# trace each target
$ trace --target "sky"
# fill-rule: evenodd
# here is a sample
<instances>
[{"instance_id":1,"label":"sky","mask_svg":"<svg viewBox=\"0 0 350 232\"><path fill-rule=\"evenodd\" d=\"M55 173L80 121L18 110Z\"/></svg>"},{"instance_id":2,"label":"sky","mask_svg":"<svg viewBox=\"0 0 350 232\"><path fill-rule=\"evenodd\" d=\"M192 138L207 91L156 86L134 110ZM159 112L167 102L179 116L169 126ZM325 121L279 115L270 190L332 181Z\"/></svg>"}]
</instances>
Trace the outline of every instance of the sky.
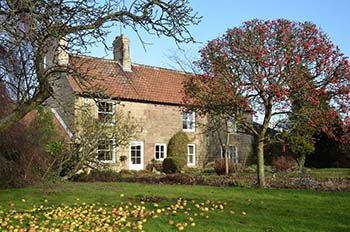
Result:
<instances>
[{"instance_id":1,"label":"sky","mask_svg":"<svg viewBox=\"0 0 350 232\"><path fill-rule=\"evenodd\" d=\"M281 18L290 20L303 22L307 21L315 24L330 37L331 41L340 48L341 52L350 57L350 0L244 0L189 0L191 7L202 17L202 21L199 25L190 27L191 34L198 43L184 44L180 44L181 48L186 53L188 58L192 60L198 59L198 50L205 46L207 42L220 36L225 33L227 29L241 26L243 22L256 18L266 20L271 20ZM130 40L131 61L135 63L167 68L176 68L175 60L171 57L175 54L181 55L180 49L172 39L164 37L159 38L155 35L150 35L146 33L141 33L141 37L146 43L146 51L143 47L136 33L126 28L122 31ZM90 55L99 57L112 58L112 52L105 53L101 47L92 48ZM107 43L111 45L115 37L120 34L120 27L111 28L111 32L107 39Z\"/></svg>"}]
</instances>

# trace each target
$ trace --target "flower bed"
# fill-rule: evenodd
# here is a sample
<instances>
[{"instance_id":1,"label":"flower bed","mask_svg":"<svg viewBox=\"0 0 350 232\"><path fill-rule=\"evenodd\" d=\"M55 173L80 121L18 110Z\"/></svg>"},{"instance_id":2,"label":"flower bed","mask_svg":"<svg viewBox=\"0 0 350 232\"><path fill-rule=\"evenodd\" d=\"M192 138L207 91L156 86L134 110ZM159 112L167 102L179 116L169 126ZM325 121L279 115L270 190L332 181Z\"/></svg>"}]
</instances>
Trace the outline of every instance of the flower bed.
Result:
<instances>
[{"instance_id":1,"label":"flower bed","mask_svg":"<svg viewBox=\"0 0 350 232\"><path fill-rule=\"evenodd\" d=\"M103 179L105 172L99 177L97 173L94 173L94 178L89 178L85 176L76 179L76 181L89 182L92 180L96 181L117 182L135 182L153 184L172 184L195 185L203 185L224 187L231 186L256 187L256 176L252 173L234 174L227 176L219 176L214 174L210 175L200 174L189 174L181 173L162 175L156 174L149 172L141 171L143 172L125 172L119 175L115 178L111 178ZM270 175L266 176L266 183L268 188L289 189L310 189L330 191L350 191L350 178L318 178L307 176Z\"/></svg>"}]
</instances>

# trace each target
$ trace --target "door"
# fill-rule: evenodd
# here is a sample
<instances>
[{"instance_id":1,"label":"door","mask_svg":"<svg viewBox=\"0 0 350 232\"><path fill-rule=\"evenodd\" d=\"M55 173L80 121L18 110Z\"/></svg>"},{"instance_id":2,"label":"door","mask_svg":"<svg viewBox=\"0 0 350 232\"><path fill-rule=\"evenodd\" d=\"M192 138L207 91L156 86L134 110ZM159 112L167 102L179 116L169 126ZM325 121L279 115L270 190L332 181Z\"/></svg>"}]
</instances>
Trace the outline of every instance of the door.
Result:
<instances>
[{"instance_id":1,"label":"door","mask_svg":"<svg viewBox=\"0 0 350 232\"><path fill-rule=\"evenodd\" d=\"M143 150L144 150L142 141L131 141L129 147L129 158L130 156L129 169L132 170L142 170L143 168L143 164L144 154Z\"/></svg>"}]
</instances>

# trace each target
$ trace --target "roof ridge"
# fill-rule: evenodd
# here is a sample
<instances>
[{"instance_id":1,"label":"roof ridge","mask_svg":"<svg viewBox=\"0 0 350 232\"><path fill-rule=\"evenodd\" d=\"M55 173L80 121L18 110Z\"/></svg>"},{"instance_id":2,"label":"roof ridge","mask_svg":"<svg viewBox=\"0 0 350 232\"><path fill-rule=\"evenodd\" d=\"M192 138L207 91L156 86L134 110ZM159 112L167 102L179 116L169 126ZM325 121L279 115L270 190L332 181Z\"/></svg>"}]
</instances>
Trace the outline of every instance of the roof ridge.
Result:
<instances>
[{"instance_id":1,"label":"roof ridge","mask_svg":"<svg viewBox=\"0 0 350 232\"><path fill-rule=\"evenodd\" d=\"M70 56L75 57L83 58L87 58L96 59L108 62L117 63L119 62L113 59L104 58L91 56L85 55L70 54Z\"/></svg>"},{"instance_id":2,"label":"roof ridge","mask_svg":"<svg viewBox=\"0 0 350 232\"><path fill-rule=\"evenodd\" d=\"M183 71L167 68L156 66L149 65L137 63L132 63L132 66L137 66L135 67L141 66L146 68L150 68L156 70L160 70L169 71L181 74L191 75L195 75L193 73L189 72ZM70 54L70 56L75 57L87 58L96 59L108 62L115 63L119 64L119 62L113 59L97 57L85 55L82 55Z\"/></svg>"},{"instance_id":3,"label":"roof ridge","mask_svg":"<svg viewBox=\"0 0 350 232\"><path fill-rule=\"evenodd\" d=\"M181 74L188 74L192 75L194 74L189 72L177 70L173 69L167 68L156 66L149 65L136 63L133 63L134 66L142 66L146 68L151 68L156 70L160 70L169 71Z\"/></svg>"}]
</instances>

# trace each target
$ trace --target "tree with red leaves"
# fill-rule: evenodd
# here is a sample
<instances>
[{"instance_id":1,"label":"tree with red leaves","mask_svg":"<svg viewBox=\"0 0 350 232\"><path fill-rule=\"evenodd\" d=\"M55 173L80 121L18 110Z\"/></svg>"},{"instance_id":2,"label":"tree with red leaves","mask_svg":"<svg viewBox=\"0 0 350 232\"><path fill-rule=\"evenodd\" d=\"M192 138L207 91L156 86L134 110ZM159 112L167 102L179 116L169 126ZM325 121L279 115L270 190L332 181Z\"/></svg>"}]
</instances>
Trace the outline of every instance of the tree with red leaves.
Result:
<instances>
[{"instance_id":1,"label":"tree with red leaves","mask_svg":"<svg viewBox=\"0 0 350 232\"><path fill-rule=\"evenodd\" d=\"M258 163L257 179L260 187L265 187L264 166L264 146L268 138L267 127L284 125L293 113L293 106L298 105L296 114L314 128L320 131L327 133L329 137L335 137L333 125L336 120L345 133L350 122L349 114L350 94L350 76L349 61L330 40L328 36L313 24L308 22L300 23L282 19L270 21L254 20L245 22L241 27L230 29L222 36L209 42L200 52L202 58L195 63L202 73L191 77L185 84L185 102L189 109L203 115L221 115L225 117L234 115L236 122L257 137L256 152ZM257 116L262 116L262 122L260 126L254 126L246 117L247 113ZM346 136L342 136L337 140L346 141Z\"/></svg>"}]
</instances>

